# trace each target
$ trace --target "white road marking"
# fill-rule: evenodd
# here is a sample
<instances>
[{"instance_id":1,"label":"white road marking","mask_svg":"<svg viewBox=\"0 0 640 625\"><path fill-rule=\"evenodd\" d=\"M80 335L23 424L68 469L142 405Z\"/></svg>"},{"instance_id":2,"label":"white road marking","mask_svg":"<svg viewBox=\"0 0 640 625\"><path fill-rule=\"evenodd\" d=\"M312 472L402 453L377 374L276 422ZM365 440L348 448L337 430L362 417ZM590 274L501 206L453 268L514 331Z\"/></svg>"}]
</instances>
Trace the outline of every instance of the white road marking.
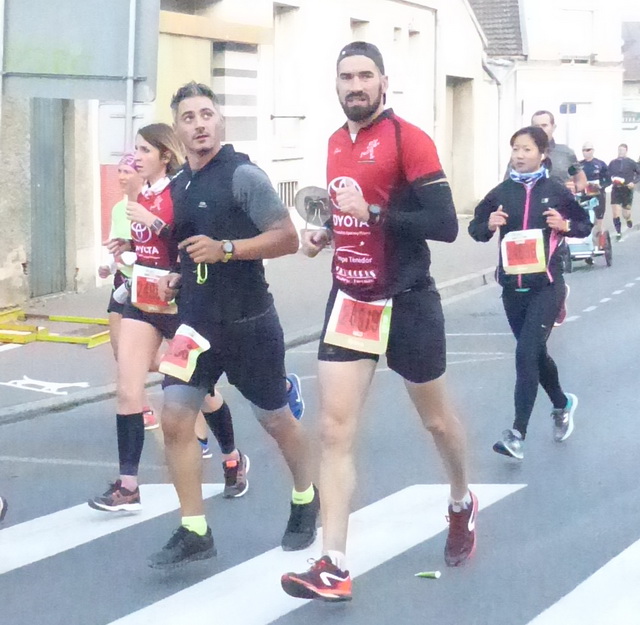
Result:
<instances>
[{"instance_id":1,"label":"white road marking","mask_svg":"<svg viewBox=\"0 0 640 625\"><path fill-rule=\"evenodd\" d=\"M88 388L90 384L86 382L68 383L58 383L35 380L23 375L23 380L12 380L8 382L0 382L1 385L17 388L21 390L30 390L36 392L57 395L68 395L68 392L60 389L73 387L82 388Z\"/></svg>"},{"instance_id":2,"label":"white road marking","mask_svg":"<svg viewBox=\"0 0 640 625\"><path fill-rule=\"evenodd\" d=\"M174 488L171 484L150 484L141 486L142 511L136 514L99 512L91 509L86 503L3 529L0 533L0 574L23 567L118 531L154 518L178 508L179 504ZM203 495L207 498L222 493L223 484L204 484Z\"/></svg>"},{"instance_id":3,"label":"white road marking","mask_svg":"<svg viewBox=\"0 0 640 625\"><path fill-rule=\"evenodd\" d=\"M635 282L630 282L626 284L625 285L626 288L630 288L635 286Z\"/></svg>"},{"instance_id":4,"label":"white road marking","mask_svg":"<svg viewBox=\"0 0 640 625\"><path fill-rule=\"evenodd\" d=\"M313 546L301 552L284 552L279 548L273 549L155 603L115 621L110 625L175 625L179 623L200 623L203 618L212 623L236 622L244 625L265 625L305 605L309 600L295 599L285 594L280 585L280 575L288 571L300 571L308 567L307 558L319 556L321 534L319 530L319 538ZM397 492L354 513L350 516L349 567L353 579L440 533L447 528L445 517L449 485L415 485ZM478 497L482 509L522 489L526 485L489 484L470 486Z\"/></svg>"},{"instance_id":5,"label":"white road marking","mask_svg":"<svg viewBox=\"0 0 640 625\"><path fill-rule=\"evenodd\" d=\"M589 306L582 311L585 312L591 312L595 310L596 310L597 306Z\"/></svg>"},{"instance_id":6,"label":"white road marking","mask_svg":"<svg viewBox=\"0 0 640 625\"><path fill-rule=\"evenodd\" d=\"M580 316L578 315L575 315L568 317L565 319L565 323L570 322L576 321L576 320L580 319Z\"/></svg>"},{"instance_id":7,"label":"white road marking","mask_svg":"<svg viewBox=\"0 0 640 625\"><path fill-rule=\"evenodd\" d=\"M115 462L82 460L76 459L48 458L36 457L25 457L1 455L0 462L17 463L25 463L51 465L88 467L107 468L117 468L119 463ZM145 468L156 469L165 469L165 465L154 465L145 463Z\"/></svg>"},{"instance_id":8,"label":"white road marking","mask_svg":"<svg viewBox=\"0 0 640 625\"><path fill-rule=\"evenodd\" d=\"M528 625L602 625L606 624L617 625L637 625L640 611L640 593L638 593L638 579L640 579L640 541L637 541L610 561L579 585L572 591L531 621Z\"/></svg>"},{"instance_id":9,"label":"white road marking","mask_svg":"<svg viewBox=\"0 0 640 625\"><path fill-rule=\"evenodd\" d=\"M614 295L618 295L624 293L624 289L620 290L617 290L612 293Z\"/></svg>"},{"instance_id":10,"label":"white road marking","mask_svg":"<svg viewBox=\"0 0 640 625\"><path fill-rule=\"evenodd\" d=\"M16 349L23 346L22 344L0 344L0 352L9 351L13 349Z\"/></svg>"},{"instance_id":11,"label":"white road marking","mask_svg":"<svg viewBox=\"0 0 640 625\"><path fill-rule=\"evenodd\" d=\"M605 298L604 298L600 300L600 303L605 303L612 300L610 299L612 298L607 298L609 297Z\"/></svg>"}]
</instances>

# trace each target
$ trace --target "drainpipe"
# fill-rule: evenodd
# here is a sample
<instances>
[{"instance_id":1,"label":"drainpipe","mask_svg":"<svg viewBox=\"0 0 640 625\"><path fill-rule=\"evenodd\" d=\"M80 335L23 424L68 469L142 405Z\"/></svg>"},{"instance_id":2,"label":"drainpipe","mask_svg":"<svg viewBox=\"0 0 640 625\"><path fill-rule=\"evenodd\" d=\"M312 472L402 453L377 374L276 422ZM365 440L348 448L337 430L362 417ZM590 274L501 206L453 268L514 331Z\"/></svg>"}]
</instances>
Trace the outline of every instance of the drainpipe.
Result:
<instances>
[{"instance_id":1,"label":"drainpipe","mask_svg":"<svg viewBox=\"0 0 640 625\"><path fill-rule=\"evenodd\" d=\"M4 35L5 27L4 23L5 7L5 0L0 0L0 133L1 131L2 114L3 92L3 85L4 63Z\"/></svg>"},{"instance_id":2,"label":"drainpipe","mask_svg":"<svg viewBox=\"0 0 640 625\"><path fill-rule=\"evenodd\" d=\"M134 98L135 49L136 37L137 0L130 0L129 5L129 21L128 46L125 110L125 129L123 153L131 148L133 136Z\"/></svg>"},{"instance_id":3,"label":"drainpipe","mask_svg":"<svg viewBox=\"0 0 640 625\"><path fill-rule=\"evenodd\" d=\"M483 54L482 66L484 70L494 82L497 88L498 101L497 112L498 135L497 154L497 171L498 179L502 178L502 173L500 163L501 148L502 142L501 112L503 96L503 84L497 76L489 66Z\"/></svg>"}]
</instances>

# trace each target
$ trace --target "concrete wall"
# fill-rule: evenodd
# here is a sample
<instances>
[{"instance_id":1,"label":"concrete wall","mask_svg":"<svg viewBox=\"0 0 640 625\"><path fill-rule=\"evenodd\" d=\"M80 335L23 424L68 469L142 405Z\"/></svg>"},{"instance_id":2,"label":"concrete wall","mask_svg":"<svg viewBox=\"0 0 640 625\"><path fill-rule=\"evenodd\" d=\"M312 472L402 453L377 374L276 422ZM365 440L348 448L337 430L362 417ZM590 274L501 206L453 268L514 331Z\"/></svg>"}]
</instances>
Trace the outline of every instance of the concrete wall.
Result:
<instances>
[{"instance_id":1,"label":"concrete wall","mask_svg":"<svg viewBox=\"0 0 640 625\"><path fill-rule=\"evenodd\" d=\"M17 100L4 97L2 104L2 113L0 133L0 210L0 277L0 308L22 304L28 299L29 293L27 277L22 266L28 259L30 223L30 117L28 100Z\"/></svg>"}]
</instances>

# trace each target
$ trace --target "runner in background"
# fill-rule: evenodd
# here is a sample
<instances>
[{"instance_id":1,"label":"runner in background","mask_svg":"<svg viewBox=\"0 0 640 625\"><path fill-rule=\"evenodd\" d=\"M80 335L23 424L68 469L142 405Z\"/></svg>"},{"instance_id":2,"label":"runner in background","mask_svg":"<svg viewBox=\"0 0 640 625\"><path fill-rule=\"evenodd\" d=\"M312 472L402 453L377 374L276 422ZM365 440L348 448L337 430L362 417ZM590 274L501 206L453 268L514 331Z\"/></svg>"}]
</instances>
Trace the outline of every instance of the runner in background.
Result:
<instances>
[{"instance_id":1,"label":"runner in background","mask_svg":"<svg viewBox=\"0 0 640 625\"><path fill-rule=\"evenodd\" d=\"M591 233L591 222L570 191L557 180L549 177L545 162L549 141L542 128L530 126L519 130L511 137L512 161L511 177L493 189L475 209L475 215L469 226L469 233L476 241L487 242L498 230L501 244L497 274L502 290L502 300L508 322L517 341L516 354L515 418L512 428L504 431L501 438L492 448L498 453L518 459L524 458L523 445L540 383L552 402L553 437L556 442L565 441L572 433L578 400L575 395L563 392L555 363L547 352L547 342L565 295L562 262L557 249L563 236L586 237Z\"/></svg>"},{"instance_id":2,"label":"runner in background","mask_svg":"<svg viewBox=\"0 0 640 625\"><path fill-rule=\"evenodd\" d=\"M594 145L590 142L585 142L582 148L583 158L580 163L587 178L587 186L583 193L588 197L598 197L598 207L595 211L595 220L593 234L594 241L596 244L603 229L603 222L606 206L606 188L611 185L611 180L608 169L607 164L594 156Z\"/></svg>"},{"instance_id":3,"label":"runner in background","mask_svg":"<svg viewBox=\"0 0 640 625\"><path fill-rule=\"evenodd\" d=\"M612 182L611 203L614 227L616 231L616 237L618 241L622 239L621 226L621 216L626 220L627 229L633 229L633 224L631 211L633 200L633 190L636 184L640 179L640 165L627 156L628 146L623 143L618 146L618 157L609 163L609 172Z\"/></svg>"},{"instance_id":4,"label":"runner in background","mask_svg":"<svg viewBox=\"0 0 640 625\"><path fill-rule=\"evenodd\" d=\"M113 275L113 286L107 310L109 323L110 341L116 362L118 358L118 343L124 305L128 297L128 291L125 283L131 276L133 262L124 262L136 257L131 252L124 252L124 256L113 257L110 264L101 265L98 270L99 277L103 279ZM127 187L130 181L138 179L135 184L142 187L143 181L136 170L134 152L128 152L123 155L118 164L118 184L124 198L115 204L112 209L109 241L120 239L125 240L130 239L131 223L126 214L127 201L126 196ZM153 409L148 402L145 394L143 413L144 423L146 430L156 429L159 425Z\"/></svg>"}]
</instances>

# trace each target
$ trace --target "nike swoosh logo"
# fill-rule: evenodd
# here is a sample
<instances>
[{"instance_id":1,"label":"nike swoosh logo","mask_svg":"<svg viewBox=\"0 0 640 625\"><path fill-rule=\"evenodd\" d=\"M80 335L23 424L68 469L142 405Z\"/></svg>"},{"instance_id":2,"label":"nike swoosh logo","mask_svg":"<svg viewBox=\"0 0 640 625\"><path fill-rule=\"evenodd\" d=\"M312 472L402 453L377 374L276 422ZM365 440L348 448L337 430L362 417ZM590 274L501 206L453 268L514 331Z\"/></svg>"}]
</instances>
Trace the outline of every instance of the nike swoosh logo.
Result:
<instances>
[{"instance_id":1,"label":"nike swoosh logo","mask_svg":"<svg viewBox=\"0 0 640 625\"><path fill-rule=\"evenodd\" d=\"M474 506L472 501L472 512L469 519L468 526L469 531L471 532L475 530L475 525L476 517L477 513L476 506Z\"/></svg>"},{"instance_id":2,"label":"nike swoosh logo","mask_svg":"<svg viewBox=\"0 0 640 625\"><path fill-rule=\"evenodd\" d=\"M327 572L320 572L319 576L324 584L329 587L332 585L330 579L340 582L344 582L348 581L348 576L343 578Z\"/></svg>"}]
</instances>

